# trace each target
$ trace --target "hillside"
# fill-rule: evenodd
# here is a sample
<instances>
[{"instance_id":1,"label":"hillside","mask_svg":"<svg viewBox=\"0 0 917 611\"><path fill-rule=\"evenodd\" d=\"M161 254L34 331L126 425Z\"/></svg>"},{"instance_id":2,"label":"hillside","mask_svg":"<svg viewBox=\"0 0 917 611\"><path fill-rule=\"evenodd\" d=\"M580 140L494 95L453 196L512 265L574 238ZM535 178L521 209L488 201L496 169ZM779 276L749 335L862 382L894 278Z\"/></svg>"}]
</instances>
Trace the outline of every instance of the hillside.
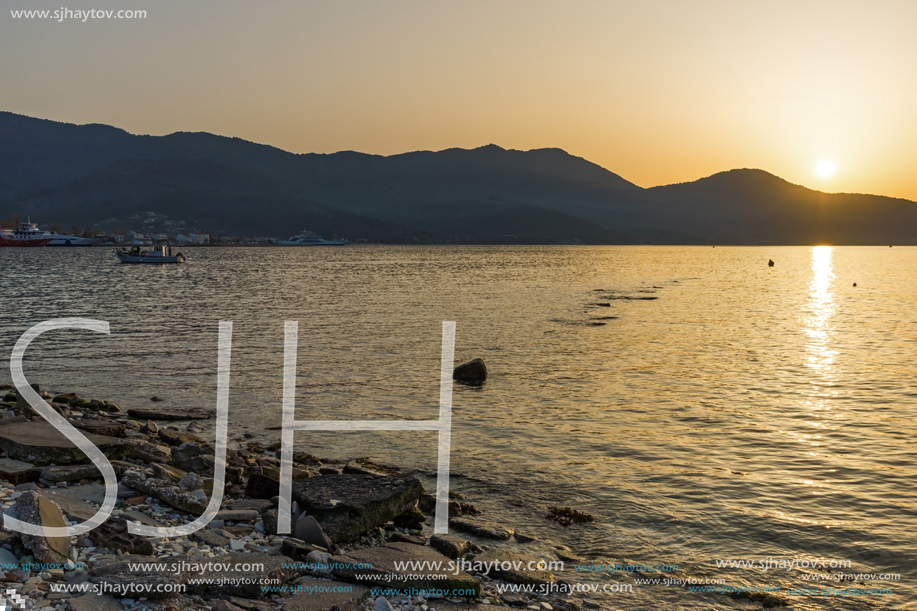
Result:
<instances>
[{"instance_id":1,"label":"hillside","mask_svg":"<svg viewBox=\"0 0 917 611\"><path fill-rule=\"evenodd\" d=\"M237 234L286 236L304 227L329 235L343 235L377 242L544 243L774 243L917 243L917 203L872 195L826 194L796 186L760 170L732 170L689 183L644 189L597 165L557 149L517 151L490 145L471 150L420 151L384 157L348 151L331 154L292 154L273 147L204 133L177 133L159 137L134 135L105 125L73 125L0 112L0 215L31 215L34 221L131 228L149 211L204 229Z\"/></svg>"}]
</instances>

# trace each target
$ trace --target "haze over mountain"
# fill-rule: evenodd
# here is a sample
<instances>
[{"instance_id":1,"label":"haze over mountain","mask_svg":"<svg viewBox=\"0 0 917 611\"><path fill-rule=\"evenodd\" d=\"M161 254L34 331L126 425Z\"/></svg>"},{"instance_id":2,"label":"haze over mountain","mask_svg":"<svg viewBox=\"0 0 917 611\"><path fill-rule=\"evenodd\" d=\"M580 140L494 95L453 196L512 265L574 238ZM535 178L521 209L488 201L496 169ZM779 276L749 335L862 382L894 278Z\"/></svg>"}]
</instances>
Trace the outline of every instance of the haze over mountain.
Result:
<instances>
[{"instance_id":1,"label":"haze over mountain","mask_svg":"<svg viewBox=\"0 0 917 611\"><path fill-rule=\"evenodd\" d=\"M688 183L644 189L603 168L558 149L515 151L491 145L471 150L420 151L386 157L352 152L328 154L292 154L270 146L204 133L177 133L160 137L136 135L105 125L72 125L2 112L0 116L0 215L31 215L33 222L142 229L136 218L152 211L207 231L234 234L287 236L305 227L327 236L338 235L381 242L548 243L579 241L586 243L741 244L917 244L917 202L872 195L827 194L791 184L762 170L732 170Z\"/></svg>"}]
</instances>

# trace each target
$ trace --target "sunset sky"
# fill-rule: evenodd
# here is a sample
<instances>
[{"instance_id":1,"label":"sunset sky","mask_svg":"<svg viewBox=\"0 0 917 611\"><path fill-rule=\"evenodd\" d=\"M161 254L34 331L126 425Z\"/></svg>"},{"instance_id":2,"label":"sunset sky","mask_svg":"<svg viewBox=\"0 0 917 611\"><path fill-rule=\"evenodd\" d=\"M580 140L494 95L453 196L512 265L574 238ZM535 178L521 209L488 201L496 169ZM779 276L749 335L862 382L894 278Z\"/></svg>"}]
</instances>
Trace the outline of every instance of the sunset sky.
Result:
<instances>
[{"instance_id":1,"label":"sunset sky","mask_svg":"<svg viewBox=\"0 0 917 611\"><path fill-rule=\"evenodd\" d=\"M164 134L176 131L205 131L269 144L295 152L359 151L382 154L493 144L516 149L559 147L595 162L643 187L687 181L735 167L759 167L796 183L821 190L875 193L917 199L917 35L917 2L735 2L619 2L475 1L450 2L73 0L73 4L40 0L6 0L0 21L0 109L65 122L111 124L135 133ZM11 9L59 9L65 5L70 9L146 9L146 20L14 20Z\"/></svg>"}]
</instances>

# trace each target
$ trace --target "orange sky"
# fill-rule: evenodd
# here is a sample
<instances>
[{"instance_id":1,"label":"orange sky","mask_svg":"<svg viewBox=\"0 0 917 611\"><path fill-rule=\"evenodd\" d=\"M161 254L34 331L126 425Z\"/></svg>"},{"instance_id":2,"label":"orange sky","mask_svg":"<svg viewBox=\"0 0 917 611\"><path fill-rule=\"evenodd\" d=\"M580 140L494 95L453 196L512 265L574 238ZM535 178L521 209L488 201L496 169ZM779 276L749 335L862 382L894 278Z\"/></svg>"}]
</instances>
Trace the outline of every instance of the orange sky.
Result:
<instances>
[{"instance_id":1,"label":"orange sky","mask_svg":"<svg viewBox=\"0 0 917 611\"><path fill-rule=\"evenodd\" d=\"M91 8L147 9L147 19L70 21L12 19L10 9L59 9L63 3L40 0L11 0L0 14L0 109L69 122L111 124L135 133L163 134L178 131L206 131L270 144L295 152L354 150L383 154L495 143L507 148L559 147L595 162L644 187L686 181L735 167L759 167L797 183L822 190L878 193L917 200L917 111L917 2L546 2L533 0L514 2L372 2L97 0ZM833 160L837 171L829 178L818 177L814 168L821 159Z\"/></svg>"}]
</instances>

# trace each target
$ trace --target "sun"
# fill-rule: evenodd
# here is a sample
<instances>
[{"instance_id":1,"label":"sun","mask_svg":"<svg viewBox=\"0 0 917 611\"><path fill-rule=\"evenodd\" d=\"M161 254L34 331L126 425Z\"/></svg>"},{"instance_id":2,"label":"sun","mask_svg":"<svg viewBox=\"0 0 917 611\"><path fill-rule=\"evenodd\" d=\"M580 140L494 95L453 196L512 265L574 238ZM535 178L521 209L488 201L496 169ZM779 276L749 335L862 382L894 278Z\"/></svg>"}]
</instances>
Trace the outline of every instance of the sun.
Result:
<instances>
[{"instance_id":1,"label":"sun","mask_svg":"<svg viewBox=\"0 0 917 611\"><path fill-rule=\"evenodd\" d=\"M822 178L826 178L830 176L834 173L835 169L834 163L828 160L822 160L817 163L815 169L816 173Z\"/></svg>"}]
</instances>

